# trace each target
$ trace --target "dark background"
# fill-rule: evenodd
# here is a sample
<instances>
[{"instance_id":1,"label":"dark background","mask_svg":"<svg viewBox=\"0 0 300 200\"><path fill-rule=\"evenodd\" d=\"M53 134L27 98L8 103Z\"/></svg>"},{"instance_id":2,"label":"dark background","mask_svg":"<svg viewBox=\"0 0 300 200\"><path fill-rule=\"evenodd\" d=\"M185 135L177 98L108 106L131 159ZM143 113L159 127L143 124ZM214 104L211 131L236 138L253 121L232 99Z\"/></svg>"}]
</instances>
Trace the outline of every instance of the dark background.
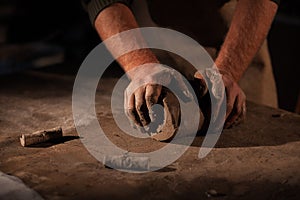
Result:
<instances>
[{"instance_id":1,"label":"dark background","mask_svg":"<svg viewBox=\"0 0 300 200\"><path fill-rule=\"evenodd\" d=\"M0 5L0 77L15 73L19 73L29 68L32 70L33 62L39 57L49 57L57 55L63 55L63 60L59 60L45 64L47 67L37 69L35 65L35 70L39 70L67 74L75 74L86 56L100 41L95 31L91 25L87 14L84 10L79 0L8 0L1 0ZM300 83L299 79L300 71L298 61L299 57L300 15L300 0L282 0L279 9L268 36L270 52L274 70L278 93L279 107L290 111L300 113L300 102L299 91ZM112 76L120 73L120 68L109 68ZM36 44L42 44L45 46L40 46Z\"/></svg>"}]
</instances>

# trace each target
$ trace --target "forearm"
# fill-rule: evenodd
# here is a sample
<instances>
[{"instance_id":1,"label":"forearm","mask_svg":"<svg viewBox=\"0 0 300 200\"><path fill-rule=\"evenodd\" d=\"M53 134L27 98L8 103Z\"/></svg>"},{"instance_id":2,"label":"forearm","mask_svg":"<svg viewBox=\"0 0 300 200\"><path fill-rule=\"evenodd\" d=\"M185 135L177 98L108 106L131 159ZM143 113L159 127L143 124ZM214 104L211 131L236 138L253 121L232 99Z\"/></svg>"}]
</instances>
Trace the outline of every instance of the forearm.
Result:
<instances>
[{"instance_id":1,"label":"forearm","mask_svg":"<svg viewBox=\"0 0 300 200\"><path fill-rule=\"evenodd\" d=\"M104 40L116 34L132 29L139 27L133 14L130 9L126 6L120 3L116 3L104 9L97 17L95 23L95 27L98 33L102 40ZM125 72L127 72L137 66L147 63L158 63L157 59L150 49L140 49L120 56L117 60L123 68ZM109 45L108 48L112 53L116 50L116 48L120 49L124 49L128 47L128 45L132 46L133 45L138 49L140 45L140 41L143 40L141 35L138 36L134 35L129 35L129 38L118 38L114 44ZM139 37L139 39L136 38Z\"/></svg>"},{"instance_id":2,"label":"forearm","mask_svg":"<svg viewBox=\"0 0 300 200\"><path fill-rule=\"evenodd\" d=\"M278 7L275 3L269 0L239 0L228 32L225 39L215 63L222 70L228 72L238 82L251 62L267 35Z\"/></svg>"}]
</instances>

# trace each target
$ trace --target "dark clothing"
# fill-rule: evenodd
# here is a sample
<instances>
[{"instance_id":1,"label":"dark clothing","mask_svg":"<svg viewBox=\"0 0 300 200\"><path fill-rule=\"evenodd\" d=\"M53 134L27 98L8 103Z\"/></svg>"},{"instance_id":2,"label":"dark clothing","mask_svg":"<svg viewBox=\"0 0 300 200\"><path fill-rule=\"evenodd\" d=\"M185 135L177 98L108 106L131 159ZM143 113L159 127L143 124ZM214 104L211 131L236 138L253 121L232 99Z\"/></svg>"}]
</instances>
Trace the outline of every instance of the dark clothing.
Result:
<instances>
[{"instance_id":1,"label":"dark clothing","mask_svg":"<svg viewBox=\"0 0 300 200\"><path fill-rule=\"evenodd\" d=\"M119 2L129 6L141 27L146 26L153 26L169 28L185 34L191 37L208 50L208 52L214 60L216 59L220 48L224 41L224 39L230 26L235 7L238 0L194 0L182 3L182 0L94 0L82 0L93 24L98 14L106 7L114 3ZM265 41L253 61L248 68L243 77L239 82L240 86L245 93L248 100L273 107L277 107L277 97L275 81L273 75L271 62L268 50L267 42ZM192 72L188 66L175 56L170 59L161 52L154 52L159 60L164 64L172 67L183 74L187 77ZM184 46L190 52L191 56L199 56L193 54L192 46ZM279 0L273 0L274 2L279 3ZM170 60L170 63L166 62L163 61ZM172 64L173 60L176 63Z\"/></svg>"},{"instance_id":2,"label":"dark clothing","mask_svg":"<svg viewBox=\"0 0 300 200\"><path fill-rule=\"evenodd\" d=\"M131 4L133 0L82 0L83 5L86 11L88 12L91 23L94 24L94 22L98 14L105 8L110 5L114 3L122 3L130 7ZM280 0L270 0L278 4L280 3ZM148 2L150 1L148 0L147 0ZM222 0L219 1L222 2Z\"/></svg>"}]
</instances>

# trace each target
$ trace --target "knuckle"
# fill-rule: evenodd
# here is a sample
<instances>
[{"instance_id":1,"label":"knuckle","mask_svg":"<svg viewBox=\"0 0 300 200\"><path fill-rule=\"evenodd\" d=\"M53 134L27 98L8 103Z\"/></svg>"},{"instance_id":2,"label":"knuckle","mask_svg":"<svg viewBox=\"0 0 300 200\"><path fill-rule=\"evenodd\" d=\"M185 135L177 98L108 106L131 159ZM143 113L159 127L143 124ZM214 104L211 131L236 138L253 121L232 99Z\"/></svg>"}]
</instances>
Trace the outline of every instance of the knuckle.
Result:
<instances>
[{"instance_id":1,"label":"knuckle","mask_svg":"<svg viewBox=\"0 0 300 200\"><path fill-rule=\"evenodd\" d=\"M134 92L134 95L138 97L143 95L143 94L145 90L143 87L141 87L137 88Z\"/></svg>"},{"instance_id":2,"label":"knuckle","mask_svg":"<svg viewBox=\"0 0 300 200\"><path fill-rule=\"evenodd\" d=\"M154 95L152 94L147 94L145 97L146 100L152 100L154 97Z\"/></svg>"},{"instance_id":3,"label":"knuckle","mask_svg":"<svg viewBox=\"0 0 300 200\"><path fill-rule=\"evenodd\" d=\"M142 103L138 103L137 105L136 103L136 110L139 112L143 112L143 108L142 110L143 106L143 104Z\"/></svg>"},{"instance_id":4,"label":"knuckle","mask_svg":"<svg viewBox=\"0 0 300 200\"><path fill-rule=\"evenodd\" d=\"M159 89L163 86L160 84L154 83L150 83L146 86L154 89Z\"/></svg>"},{"instance_id":5,"label":"knuckle","mask_svg":"<svg viewBox=\"0 0 300 200\"><path fill-rule=\"evenodd\" d=\"M147 103L153 104L154 103L154 99L155 99L153 95L151 95L147 96L149 95L145 96L145 99Z\"/></svg>"},{"instance_id":6,"label":"knuckle","mask_svg":"<svg viewBox=\"0 0 300 200\"><path fill-rule=\"evenodd\" d=\"M148 83L146 86L147 88L154 87L157 85L153 83Z\"/></svg>"},{"instance_id":7,"label":"knuckle","mask_svg":"<svg viewBox=\"0 0 300 200\"><path fill-rule=\"evenodd\" d=\"M227 104L227 110L230 111L234 108L233 107L231 104Z\"/></svg>"},{"instance_id":8,"label":"knuckle","mask_svg":"<svg viewBox=\"0 0 300 200\"><path fill-rule=\"evenodd\" d=\"M234 86L234 82L232 81L225 81L225 86L226 84L227 88L233 88Z\"/></svg>"},{"instance_id":9,"label":"knuckle","mask_svg":"<svg viewBox=\"0 0 300 200\"><path fill-rule=\"evenodd\" d=\"M132 116L133 114L134 116L135 110L132 108L128 108L125 110L127 114Z\"/></svg>"}]
</instances>

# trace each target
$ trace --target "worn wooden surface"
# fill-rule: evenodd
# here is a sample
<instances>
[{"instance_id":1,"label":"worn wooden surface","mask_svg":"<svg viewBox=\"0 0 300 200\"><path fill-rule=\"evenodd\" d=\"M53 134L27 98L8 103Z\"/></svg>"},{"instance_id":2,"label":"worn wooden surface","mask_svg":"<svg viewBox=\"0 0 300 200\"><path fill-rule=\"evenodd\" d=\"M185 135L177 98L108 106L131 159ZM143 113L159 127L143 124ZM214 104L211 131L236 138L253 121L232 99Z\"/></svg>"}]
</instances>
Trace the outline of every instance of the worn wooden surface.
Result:
<instances>
[{"instance_id":1,"label":"worn wooden surface","mask_svg":"<svg viewBox=\"0 0 300 200\"><path fill-rule=\"evenodd\" d=\"M37 191L44 199L80 199L84 198L101 199L209 199L207 193L213 191L222 194L213 199L300 199L300 119L299 115L258 105L248 102L248 110L247 121L239 126L229 130L225 130L213 151L204 159L199 160L197 156L203 137L197 137L194 142L184 155L171 165L159 171L143 174L132 174L105 168L101 163L91 156L82 144L73 126L71 103L71 96L74 77L38 72L31 72L22 74L0 77L0 171L19 177L30 187ZM115 124L110 109L110 92L116 79L107 79L101 83L96 96L96 108L100 123L110 139L120 147L136 152L145 151L151 151L162 147L166 144L148 139L140 141L122 133ZM39 146L28 148L22 147L19 142L19 136L24 133L30 133L38 130L51 128L61 126L64 132L64 136L62 140L56 143L47 143Z\"/></svg>"}]
</instances>

